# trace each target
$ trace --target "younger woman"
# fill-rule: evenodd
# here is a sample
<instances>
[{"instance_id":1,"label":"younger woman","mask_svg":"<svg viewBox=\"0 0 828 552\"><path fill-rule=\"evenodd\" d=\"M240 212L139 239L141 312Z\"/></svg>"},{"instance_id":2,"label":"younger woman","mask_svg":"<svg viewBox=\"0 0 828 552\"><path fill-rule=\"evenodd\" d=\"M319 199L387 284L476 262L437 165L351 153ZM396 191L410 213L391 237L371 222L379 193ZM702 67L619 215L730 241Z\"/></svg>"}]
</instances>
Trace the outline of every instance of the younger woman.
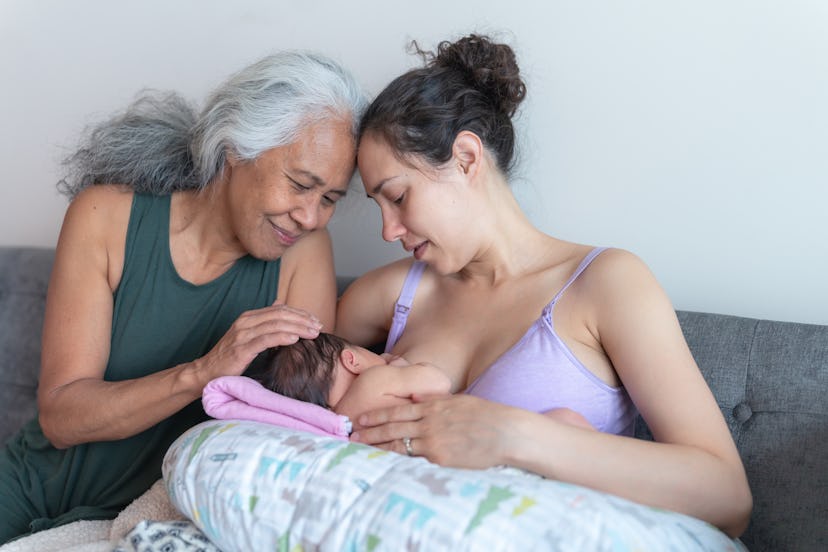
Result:
<instances>
[{"instance_id":1,"label":"younger woman","mask_svg":"<svg viewBox=\"0 0 828 552\"><path fill-rule=\"evenodd\" d=\"M361 121L358 164L366 192L380 207L385 241L399 240L411 257L371 271L352 284L338 304L337 333L362 346L388 338L389 350L413 362L436 362L451 380L452 395L421 398L413 403L376 410L359 417L353 439L402 452L405 448L443 465L477 468L506 464L701 518L737 537L745 529L751 509L751 495L739 455L719 409L688 348L669 299L644 263L630 252L563 241L541 232L528 220L509 189L507 176L513 160L515 135L511 119L526 92L512 49L475 34L452 43L443 41L424 66L399 76L378 95ZM582 414L598 431L592 431L539 414L554 408L568 408ZM654 434L655 443L632 438L636 409Z\"/></svg>"}]
</instances>

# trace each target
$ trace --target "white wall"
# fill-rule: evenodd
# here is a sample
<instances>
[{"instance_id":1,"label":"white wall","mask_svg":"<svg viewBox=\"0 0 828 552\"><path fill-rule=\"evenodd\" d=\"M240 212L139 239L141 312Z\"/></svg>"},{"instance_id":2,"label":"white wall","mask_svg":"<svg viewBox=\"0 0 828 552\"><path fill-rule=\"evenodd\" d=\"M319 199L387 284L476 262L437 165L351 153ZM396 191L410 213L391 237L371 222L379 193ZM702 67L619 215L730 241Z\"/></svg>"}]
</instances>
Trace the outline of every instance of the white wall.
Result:
<instances>
[{"instance_id":1,"label":"white wall","mask_svg":"<svg viewBox=\"0 0 828 552\"><path fill-rule=\"evenodd\" d=\"M176 89L196 102L229 73L277 48L311 48L330 54L352 68L371 94L417 60L404 51L412 37L427 45L474 30L498 34L517 49L530 94L518 123L522 138L522 162L514 190L532 219L544 230L563 239L622 247L636 252L650 265L678 308L828 324L828 244L828 25L828 4L820 0L756 1L537 1L503 0L390 2L386 0L292 2L204 0L123 2L104 0L0 0L0 245L54 245L67 201L55 192L59 164L84 126L122 107L143 87ZM400 248L380 242L378 210L355 194L332 223L339 272L352 275L402 255Z\"/></svg>"}]
</instances>

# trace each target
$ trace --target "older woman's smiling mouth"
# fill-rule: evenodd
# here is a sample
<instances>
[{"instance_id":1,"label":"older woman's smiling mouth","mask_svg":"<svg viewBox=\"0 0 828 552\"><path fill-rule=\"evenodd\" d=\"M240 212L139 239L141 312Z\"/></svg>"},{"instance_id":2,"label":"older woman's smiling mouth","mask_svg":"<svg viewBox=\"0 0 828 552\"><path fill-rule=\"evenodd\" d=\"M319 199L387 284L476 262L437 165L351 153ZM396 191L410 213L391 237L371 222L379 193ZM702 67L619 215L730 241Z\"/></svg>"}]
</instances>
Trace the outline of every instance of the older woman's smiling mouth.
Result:
<instances>
[{"instance_id":1,"label":"older woman's smiling mouth","mask_svg":"<svg viewBox=\"0 0 828 552\"><path fill-rule=\"evenodd\" d=\"M294 244L301 236L301 234L294 234L271 222L270 223L277 237L282 244L288 247Z\"/></svg>"}]
</instances>

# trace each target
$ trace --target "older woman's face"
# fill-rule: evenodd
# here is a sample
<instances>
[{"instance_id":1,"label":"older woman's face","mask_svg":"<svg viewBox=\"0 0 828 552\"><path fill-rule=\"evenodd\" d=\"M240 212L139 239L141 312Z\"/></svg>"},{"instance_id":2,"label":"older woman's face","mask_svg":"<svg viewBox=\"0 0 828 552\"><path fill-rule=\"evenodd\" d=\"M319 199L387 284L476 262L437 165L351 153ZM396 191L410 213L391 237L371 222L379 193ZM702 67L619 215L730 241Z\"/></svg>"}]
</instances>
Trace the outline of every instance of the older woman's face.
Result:
<instances>
[{"instance_id":1,"label":"older woman's face","mask_svg":"<svg viewBox=\"0 0 828 552\"><path fill-rule=\"evenodd\" d=\"M294 243L312 231L325 227L333 214L337 203L346 193L355 165L355 144L351 132L351 121L339 119L331 119L307 126L294 143L266 151L255 160L248 162L229 161L229 207L235 234L246 250L256 258L272 260L278 258Z\"/></svg>"}]
</instances>

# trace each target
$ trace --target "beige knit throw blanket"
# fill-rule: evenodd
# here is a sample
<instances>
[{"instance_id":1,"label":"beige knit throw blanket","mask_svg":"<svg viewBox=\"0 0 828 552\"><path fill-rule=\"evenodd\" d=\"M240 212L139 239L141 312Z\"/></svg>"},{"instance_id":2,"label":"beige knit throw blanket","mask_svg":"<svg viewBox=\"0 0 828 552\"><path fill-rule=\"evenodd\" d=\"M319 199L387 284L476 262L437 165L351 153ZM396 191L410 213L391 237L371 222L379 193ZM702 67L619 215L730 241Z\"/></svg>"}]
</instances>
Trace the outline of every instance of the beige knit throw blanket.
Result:
<instances>
[{"instance_id":1,"label":"beige knit throw blanket","mask_svg":"<svg viewBox=\"0 0 828 552\"><path fill-rule=\"evenodd\" d=\"M62 526L40 532L14 541L0 547L0 552L110 552L126 534L142 520L151 520L162 521L186 519L171 504L162 480L159 480L147 491L128 506L113 520L78 521Z\"/></svg>"}]
</instances>

